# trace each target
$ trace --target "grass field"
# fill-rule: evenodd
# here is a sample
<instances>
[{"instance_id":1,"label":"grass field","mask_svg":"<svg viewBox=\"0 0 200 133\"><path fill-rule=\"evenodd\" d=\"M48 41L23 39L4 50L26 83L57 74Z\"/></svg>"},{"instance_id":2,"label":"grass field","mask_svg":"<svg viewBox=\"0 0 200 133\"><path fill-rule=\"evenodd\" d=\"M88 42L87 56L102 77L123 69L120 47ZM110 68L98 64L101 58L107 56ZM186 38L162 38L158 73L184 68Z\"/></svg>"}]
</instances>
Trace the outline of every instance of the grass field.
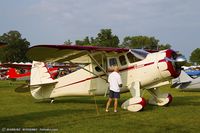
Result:
<instances>
[{"instance_id":1,"label":"grass field","mask_svg":"<svg viewBox=\"0 0 200 133\"><path fill-rule=\"evenodd\" d=\"M94 102L94 97L65 97L56 99L55 103L51 104L50 105L49 100L44 101L40 101L33 99L30 93L17 93L14 91L16 87L23 83L19 82L15 82L11 86L8 81L0 81L0 128L0 132L13 131L20 131L25 130L26 132L31 131L35 131L42 132L46 131L66 133L74 133L78 132L83 133L96 133L100 132L105 133L111 132L116 133L120 132L127 133L165 133L163 132L172 133L195 133L200 131L200 92L182 92L172 89L166 86L161 89L165 92L170 92L173 96L173 100L169 107L160 107L149 105L146 106L143 111L135 113L130 112L123 110L119 107L119 112L114 114L111 108L109 113L105 113L105 105L107 98L100 96L96 97L98 108L99 113L97 116L96 108ZM120 104L131 96L128 92L127 94L122 94L120 100ZM145 92L145 98L148 98L148 94Z\"/></svg>"}]
</instances>

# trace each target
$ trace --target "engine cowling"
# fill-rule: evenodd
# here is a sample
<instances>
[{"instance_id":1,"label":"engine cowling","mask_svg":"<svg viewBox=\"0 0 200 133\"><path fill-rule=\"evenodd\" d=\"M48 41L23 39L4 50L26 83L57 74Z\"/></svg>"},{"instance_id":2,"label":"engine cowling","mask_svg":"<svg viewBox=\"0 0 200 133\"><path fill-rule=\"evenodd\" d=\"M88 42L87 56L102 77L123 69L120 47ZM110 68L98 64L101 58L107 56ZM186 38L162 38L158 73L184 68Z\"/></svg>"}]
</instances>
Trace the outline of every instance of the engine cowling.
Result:
<instances>
[{"instance_id":1,"label":"engine cowling","mask_svg":"<svg viewBox=\"0 0 200 133\"><path fill-rule=\"evenodd\" d=\"M186 59L183 55L177 54L178 53L170 49L167 50L163 52L165 52L165 56L164 59L159 60L158 63L158 67L162 76L162 77L171 76L172 78L176 78L180 75L181 71L181 66L182 66L186 63ZM171 75L168 75L169 74Z\"/></svg>"}]
</instances>

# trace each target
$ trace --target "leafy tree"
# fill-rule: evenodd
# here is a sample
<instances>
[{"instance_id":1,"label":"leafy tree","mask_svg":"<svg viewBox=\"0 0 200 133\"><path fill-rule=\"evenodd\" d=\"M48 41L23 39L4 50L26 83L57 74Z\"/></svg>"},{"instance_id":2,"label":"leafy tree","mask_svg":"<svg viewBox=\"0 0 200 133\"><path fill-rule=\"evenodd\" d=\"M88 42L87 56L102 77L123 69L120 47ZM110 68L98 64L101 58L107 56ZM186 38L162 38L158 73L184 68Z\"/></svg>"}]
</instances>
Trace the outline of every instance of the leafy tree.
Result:
<instances>
[{"instance_id":1,"label":"leafy tree","mask_svg":"<svg viewBox=\"0 0 200 133\"><path fill-rule=\"evenodd\" d=\"M118 47L119 42L119 38L115 35L112 35L112 33L111 29L103 29L99 32L101 33L98 33L96 38L91 37L90 39L88 36L84 39L82 40L76 40L76 44L79 45L90 45L95 46L110 47Z\"/></svg>"},{"instance_id":2,"label":"leafy tree","mask_svg":"<svg viewBox=\"0 0 200 133\"><path fill-rule=\"evenodd\" d=\"M196 48L191 54L190 59L191 62L195 64L200 65L200 48Z\"/></svg>"},{"instance_id":3,"label":"leafy tree","mask_svg":"<svg viewBox=\"0 0 200 133\"><path fill-rule=\"evenodd\" d=\"M155 39L155 37L139 36L129 36L125 37L123 42L121 46L123 47L132 48L139 48L152 49L156 50L154 49L166 49L171 47L171 45L169 44L164 45L164 44L159 45L158 42L159 44L159 40L157 39Z\"/></svg>"},{"instance_id":4,"label":"leafy tree","mask_svg":"<svg viewBox=\"0 0 200 133\"><path fill-rule=\"evenodd\" d=\"M160 50L169 49L171 48L171 45L169 44L162 44L158 45L158 47Z\"/></svg>"},{"instance_id":5,"label":"leafy tree","mask_svg":"<svg viewBox=\"0 0 200 133\"><path fill-rule=\"evenodd\" d=\"M71 45L73 43L69 40L68 40L64 42L64 45Z\"/></svg>"},{"instance_id":6,"label":"leafy tree","mask_svg":"<svg viewBox=\"0 0 200 133\"><path fill-rule=\"evenodd\" d=\"M119 41L118 37L116 35L112 35L112 33L111 29L102 29L100 33L98 33L96 38L95 41L97 46L112 47L118 47Z\"/></svg>"},{"instance_id":7,"label":"leafy tree","mask_svg":"<svg viewBox=\"0 0 200 133\"><path fill-rule=\"evenodd\" d=\"M0 42L0 64L3 58L3 51L4 53L3 47L7 46L6 45L6 43L2 42Z\"/></svg>"},{"instance_id":8,"label":"leafy tree","mask_svg":"<svg viewBox=\"0 0 200 133\"><path fill-rule=\"evenodd\" d=\"M94 45L92 43L92 39L91 42L88 36L87 36L81 41L82 40L77 40L75 41L76 45L83 45L81 46L88 45Z\"/></svg>"},{"instance_id":9,"label":"leafy tree","mask_svg":"<svg viewBox=\"0 0 200 133\"><path fill-rule=\"evenodd\" d=\"M20 33L17 31L9 31L8 33L4 33L1 37L0 35L0 41L3 42L7 43L6 47L3 47L2 49L1 56L2 62L27 62L28 60L26 56L25 55L27 51L30 44L27 40L22 38Z\"/></svg>"}]
</instances>

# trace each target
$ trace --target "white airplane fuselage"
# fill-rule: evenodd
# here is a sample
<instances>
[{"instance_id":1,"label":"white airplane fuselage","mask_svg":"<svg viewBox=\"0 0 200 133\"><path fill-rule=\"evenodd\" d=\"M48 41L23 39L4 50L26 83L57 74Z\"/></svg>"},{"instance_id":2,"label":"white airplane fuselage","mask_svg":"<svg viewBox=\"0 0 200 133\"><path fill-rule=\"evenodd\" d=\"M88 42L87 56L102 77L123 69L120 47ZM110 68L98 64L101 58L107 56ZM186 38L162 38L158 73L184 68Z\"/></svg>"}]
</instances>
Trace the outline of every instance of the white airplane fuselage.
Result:
<instances>
[{"instance_id":1,"label":"white airplane fuselage","mask_svg":"<svg viewBox=\"0 0 200 133\"><path fill-rule=\"evenodd\" d=\"M100 95L104 95L108 88L108 84L105 79L107 78L106 74L102 71L99 72L95 70L96 64L92 63L84 67L84 69L80 68L80 69L65 76L59 78L55 80L51 79L50 76L48 78L48 71L45 70L44 65L40 62L33 62L31 73L31 84L30 82L32 96L37 99L54 98L64 96L77 96ZM169 50L165 50L160 52L152 53L148 54L145 59L136 62L130 63L130 62L127 56L127 53L110 55L109 54L105 57L106 59L106 69L110 66L109 61L110 57L116 58L123 84L123 87L121 88L121 92L126 92L130 90L132 82L139 82L141 87L145 89L149 89L161 86L166 84L172 78L178 77L181 72L175 70L175 68L173 64L165 59L165 57L170 58L175 51ZM120 64L119 56L124 55L126 63L124 66ZM42 78L42 74L46 75L46 78ZM88 71L94 72L93 74L89 72ZM40 65L40 69L38 66L36 65ZM89 70L87 71L83 69Z\"/></svg>"}]
</instances>

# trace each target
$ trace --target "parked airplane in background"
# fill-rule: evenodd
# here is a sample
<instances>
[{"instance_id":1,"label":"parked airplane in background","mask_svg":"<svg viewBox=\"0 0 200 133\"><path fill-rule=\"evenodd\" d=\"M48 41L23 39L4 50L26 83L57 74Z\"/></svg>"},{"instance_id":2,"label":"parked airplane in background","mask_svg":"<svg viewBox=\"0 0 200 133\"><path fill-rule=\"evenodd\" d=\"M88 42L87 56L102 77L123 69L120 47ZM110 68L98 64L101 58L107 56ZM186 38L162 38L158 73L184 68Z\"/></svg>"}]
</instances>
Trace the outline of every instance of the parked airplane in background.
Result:
<instances>
[{"instance_id":1,"label":"parked airplane in background","mask_svg":"<svg viewBox=\"0 0 200 133\"><path fill-rule=\"evenodd\" d=\"M194 67L196 68L192 68L184 70L190 77L195 78L199 77L200 75L200 67Z\"/></svg>"},{"instance_id":2,"label":"parked airplane in background","mask_svg":"<svg viewBox=\"0 0 200 133\"><path fill-rule=\"evenodd\" d=\"M179 77L174 79L172 79L172 86L170 87L179 89L183 91L200 91L200 70L191 70L193 71L189 71L185 72L186 71L181 71L181 73Z\"/></svg>"},{"instance_id":3,"label":"parked airplane in background","mask_svg":"<svg viewBox=\"0 0 200 133\"><path fill-rule=\"evenodd\" d=\"M8 70L8 68L1 67L1 63L0 65L0 80L4 80L7 79L7 74L6 74Z\"/></svg>"},{"instance_id":4,"label":"parked airplane in background","mask_svg":"<svg viewBox=\"0 0 200 133\"><path fill-rule=\"evenodd\" d=\"M1 66L8 69L6 73L6 75L7 79L14 80L29 80L30 78L31 63L4 63L2 64L1 65Z\"/></svg>"},{"instance_id":5,"label":"parked airplane in background","mask_svg":"<svg viewBox=\"0 0 200 133\"><path fill-rule=\"evenodd\" d=\"M4 75L6 76L6 79L15 80L23 80L28 81L30 80L31 68L32 64L30 63L2 63L4 64L0 64L1 67L7 68L6 71L5 73L4 71ZM57 66L50 66L52 67L48 67L48 70L51 74L52 78L56 78L59 72L59 67Z\"/></svg>"},{"instance_id":6,"label":"parked airplane in background","mask_svg":"<svg viewBox=\"0 0 200 133\"><path fill-rule=\"evenodd\" d=\"M108 93L108 85L107 80L109 68L116 65L120 67L120 74L122 78L123 86L121 89L122 93L130 91L132 96L133 97L129 99L122 104L122 108L133 112L140 111L145 105L145 100L141 92L145 90L149 92L152 97L149 101L150 104L161 106L168 104L172 101L172 96L168 93L160 93L158 87L168 84L170 79L178 77L181 70L181 66L187 61L184 57L169 49L167 50L152 53L139 49L113 48L104 47L86 46L80 46L72 45L74 46L58 45L38 45L30 48L27 53L27 57L32 60L36 60L32 64L30 84L30 88L32 96L37 99L50 99L63 96L77 96L100 95L104 95ZM65 76L61 77L57 79L52 79L48 71L43 62L55 62L70 63L76 65L79 69Z\"/></svg>"}]
</instances>

